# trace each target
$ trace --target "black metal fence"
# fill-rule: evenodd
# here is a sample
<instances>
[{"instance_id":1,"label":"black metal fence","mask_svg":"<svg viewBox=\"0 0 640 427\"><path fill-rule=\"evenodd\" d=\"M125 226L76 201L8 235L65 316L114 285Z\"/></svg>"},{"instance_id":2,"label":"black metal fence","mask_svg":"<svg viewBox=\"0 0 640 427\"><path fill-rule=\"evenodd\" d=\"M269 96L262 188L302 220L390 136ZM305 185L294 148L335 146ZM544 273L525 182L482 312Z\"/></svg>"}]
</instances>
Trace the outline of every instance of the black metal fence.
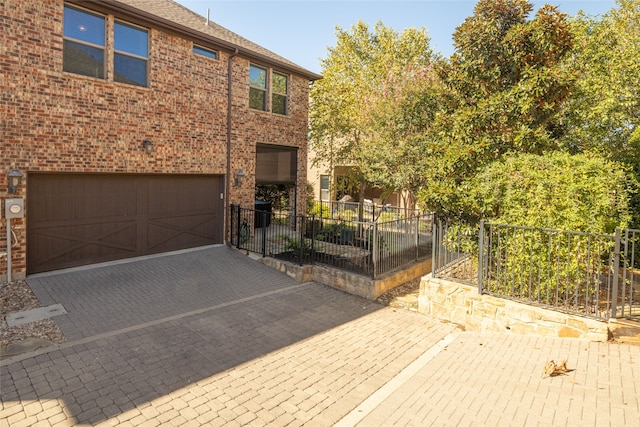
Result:
<instances>
[{"instance_id":1,"label":"black metal fence","mask_svg":"<svg viewBox=\"0 0 640 427\"><path fill-rule=\"evenodd\" d=\"M428 258L431 254L432 215L426 214L380 222L349 220L342 218L324 218L320 216L298 216L283 212L276 213L243 208L232 204L230 213L231 225L231 243L240 249L301 264L320 263L375 278L383 274L400 268L421 259Z\"/></svg>"},{"instance_id":2,"label":"black metal fence","mask_svg":"<svg viewBox=\"0 0 640 427\"><path fill-rule=\"evenodd\" d=\"M487 223L481 222L475 225L437 220L434 229L433 276L456 280L478 286L479 293L485 293L600 319L623 317L640 320L640 261L636 255L636 245L640 238L640 230L618 230L612 235Z\"/></svg>"},{"instance_id":3,"label":"black metal fence","mask_svg":"<svg viewBox=\"0 0 640 427\"><path fill-rule=\"evenodd\" d=\"M425 214L425 212L415 209L397 207L389 205L376 204L370 201L366 201L361 204L357 202L325 201L315 201L313 210L311 213L324 219L331 219L351 221L382 222L405 218L409 218Z\"/></svg>"}]
</instances>

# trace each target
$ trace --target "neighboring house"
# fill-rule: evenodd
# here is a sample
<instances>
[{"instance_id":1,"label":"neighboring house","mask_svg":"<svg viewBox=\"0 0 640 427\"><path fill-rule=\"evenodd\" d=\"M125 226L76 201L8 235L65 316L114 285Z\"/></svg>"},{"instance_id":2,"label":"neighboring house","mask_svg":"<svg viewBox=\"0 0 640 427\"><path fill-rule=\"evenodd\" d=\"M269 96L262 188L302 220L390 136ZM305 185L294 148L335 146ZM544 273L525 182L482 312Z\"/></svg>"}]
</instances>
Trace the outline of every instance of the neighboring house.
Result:
<instances>
[{"instance_id":1,"label":"neighboring house","mask_svg":"<svg viewBox=\"0 0 640 427\"><path fill-rule=\"evenodd\" d=\"M337 201L342 199L346 196L350 196L355 201L359 201L359 187L358 183L351 182L349 177L351 166L335 166L332 168L326 165L318 164L312 164L312 154L310 149L309 157L308 172L308 181L313 187L313 192L314 200L327 201ZM386 192L381 189L370 186L366 186L364 194L364 199L378 205L389 205L397 207L405 207L398 192Z\"/></svg>"},{"instance_id":2,"label":"neighboring house","mask_svg":"<svg viewBox=\"0 0 640 427\"><path fill-rule=\"evenodd\" d=\"M25 218L12 219L12 277L111 260L225 242L228 231L228 208L231 203L252 208L256 184L285 183L296 189L296 209L302 213L305 203L309 82L321 77L209 21L171 0L103 0L99 1L7 0L0 11L0 165L0 198L24 198ZM8 271L4 240L9 232L3 204L0 241L0 277ZM25 176L15 193L9 194L7 174L15 169Z\"/></svg>"}]
</instances>

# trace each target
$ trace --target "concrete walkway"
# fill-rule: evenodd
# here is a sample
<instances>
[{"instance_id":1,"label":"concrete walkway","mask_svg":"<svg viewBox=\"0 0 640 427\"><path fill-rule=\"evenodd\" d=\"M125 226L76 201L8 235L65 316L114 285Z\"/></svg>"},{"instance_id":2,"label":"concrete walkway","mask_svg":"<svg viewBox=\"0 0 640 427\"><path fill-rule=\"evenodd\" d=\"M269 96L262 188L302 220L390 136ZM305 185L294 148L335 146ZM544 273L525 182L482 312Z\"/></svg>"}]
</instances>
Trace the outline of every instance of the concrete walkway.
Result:
<instances>
[{"instance_id":1,"label":"concrete walkway","mask_svg":"<svg viewBox=\"0 0 640 427\"><path fill-rule=\"evenodd\" d=\"M488 425L637 425L640 418L640 347L551 338L467 333L419 314L393 309L314 283L300 284L224 246L176 255L28 279L43 304L63 303L69 314L54 318L71 341L61 345L1 362L1 426L66 425L262 425L287 426ZM566 359L572 372L565 376L543 378L542 368L549 359Z\"/></svg>"}]
</instances>

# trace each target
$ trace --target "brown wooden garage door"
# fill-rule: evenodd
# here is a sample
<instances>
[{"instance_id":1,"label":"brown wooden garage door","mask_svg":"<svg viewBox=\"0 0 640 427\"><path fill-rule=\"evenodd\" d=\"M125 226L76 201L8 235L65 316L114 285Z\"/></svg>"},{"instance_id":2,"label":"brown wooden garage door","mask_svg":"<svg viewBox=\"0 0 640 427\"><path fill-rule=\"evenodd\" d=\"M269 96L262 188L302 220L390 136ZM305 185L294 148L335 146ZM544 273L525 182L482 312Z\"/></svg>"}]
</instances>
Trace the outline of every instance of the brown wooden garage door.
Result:
<instances>
[{"instance_id":1,"label":"brown wooden garage door","mask_svg":"<svg viewBox=\"0 0 640 427\"><path fill-rule=\"evenodd\" d=\"M113 260L219 243L223 242L223 208L220 194L224 191L222 176L81 174L30 174L28 178L27 203L27 265L29 274Z\"/></svg>"}]
</instances>

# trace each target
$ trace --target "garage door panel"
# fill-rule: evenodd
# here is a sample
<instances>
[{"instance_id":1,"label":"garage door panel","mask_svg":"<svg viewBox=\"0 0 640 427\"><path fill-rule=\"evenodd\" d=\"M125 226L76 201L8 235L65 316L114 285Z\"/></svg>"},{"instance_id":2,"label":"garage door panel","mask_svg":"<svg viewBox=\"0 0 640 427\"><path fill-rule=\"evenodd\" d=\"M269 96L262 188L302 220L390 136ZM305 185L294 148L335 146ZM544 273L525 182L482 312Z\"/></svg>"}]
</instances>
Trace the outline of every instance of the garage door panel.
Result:
<instances>
[{"instance_id":1,"label":"garage door panel","mask_svg":"<svg viewBox=\"0 0 640 427\"><path fill-rule=\"evenodd\" d=\"M130 186L131 181L120 177L105 180L103 175L96 176L84 175L80 179L78 175L66 174L60 175L33 175L29 180L29 197L30 219L40 222L47 221L79 220L84 219L130 216L136 214L137 207L136 203L137 189ZM109 203L105 202L105 197L109 198Z\"/></svg>"},{"instance_id":2,"label":"garage door panel","mask_svg":"<svg viewBox=\"0 0 640 427\"><path fill-rule=\"evenodd\" d=\"M219 196L218 192L220 192L219 182L213 182L205 177L184 177L167 177L157 178L149 181L148 202L148 212L150 217L171 215L178 216L186 216L195 213L209 213L217 210L219 206ZM210 192L209 197L203 197L203 188L207 188Z\"/></svg>"},{"instance_id":3,"label":"garage door panel","mask_svg":"<svg viewBox=\"0 0 640 427\"><path fill-rule=\"evenodd\" d=\"M209 245L212 240L218 241L219 237L218 228L217 226L220 222L218 215L206 214L191 215L184 217L170 217L150 219L148 224L149 232L148 247L155 252L163 252L170 249L166 248L182 249L197 246Z\"/></svg>"},{"instance_id":4,"label":"garage door panel","mask_svg":"<svg viewBox=\"0 0 640 427\"><path fill-rule=\"evenodd\" d=\"M45 271L211 244L222 242L222 210L219 193L222 189L222 178L217 176L195 176L105 175L55 174L38 175L29 176L28 207L28 270L30 274Z\"/></svg>"},{"instance_id":5,"label":"garage door panel","mask_svg":"<svg viewBox=\"0 0 640 427\"><path fill-rule=\"evenodd\" d=\"M77 266L79 260L89 260L94 259L104 261L136 256L136 223L131 221L126 222L92 225L41 228L32 231L28 244L37 247L38 251L33 253L34 258L29 262L47 269L63 268Z\"/></svg>"}]
</instances>

